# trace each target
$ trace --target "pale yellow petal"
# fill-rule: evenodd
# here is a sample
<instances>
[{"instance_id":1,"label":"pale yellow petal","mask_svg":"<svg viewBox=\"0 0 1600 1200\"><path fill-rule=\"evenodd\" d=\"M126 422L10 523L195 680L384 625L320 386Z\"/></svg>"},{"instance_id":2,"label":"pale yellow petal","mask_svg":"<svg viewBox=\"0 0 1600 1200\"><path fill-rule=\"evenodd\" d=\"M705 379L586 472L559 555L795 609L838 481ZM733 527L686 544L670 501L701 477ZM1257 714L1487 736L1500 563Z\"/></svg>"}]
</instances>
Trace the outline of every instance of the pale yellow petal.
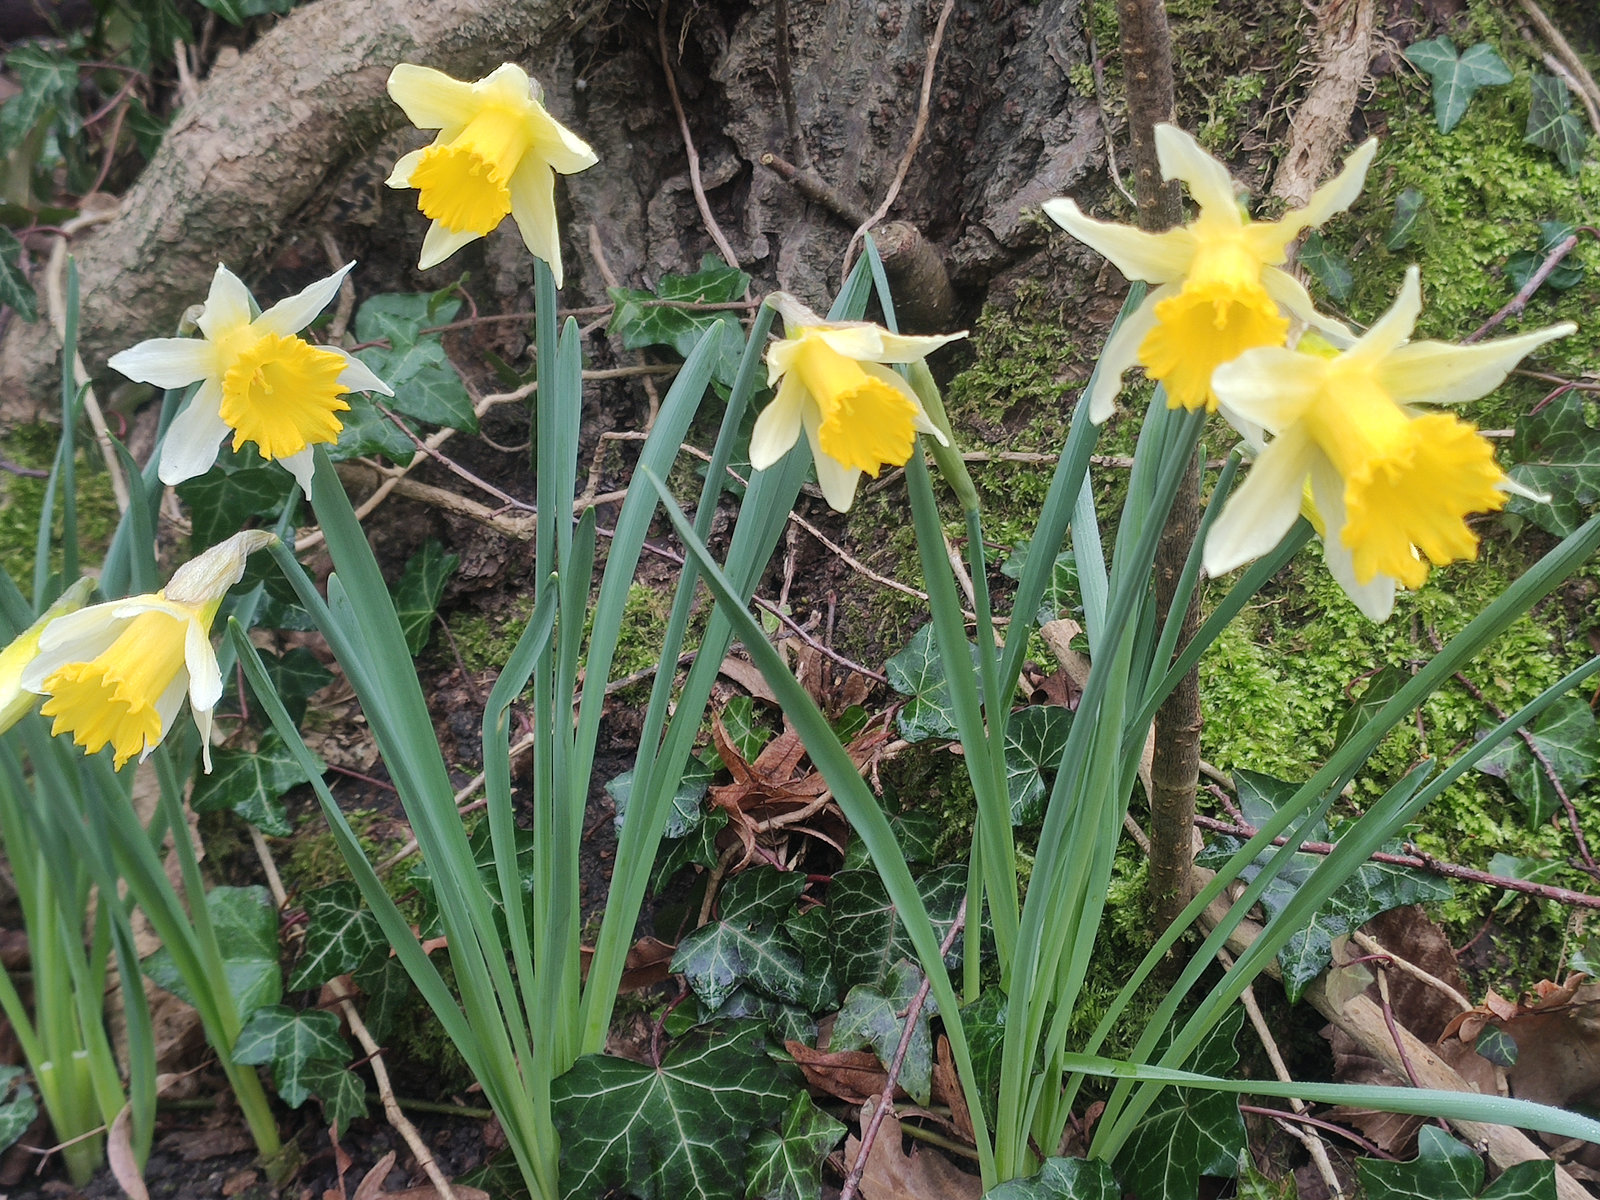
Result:
<instances>
[{"instance_id":1,"label":"pale yellow petal","mask_svg":"<svg viewBox=\"0 0 1600 1200\"><path fill-rule=\"evenodd\" d=\"M434 220L425 236L418 263L418 270L426 270L446 260L463 247L478 239L481 235L470 230L453 231L438 220Z\"/></svg>"},{"instance_id":2,"label":"pale yellow petal","mask_svg":"<svg viewBox=\"0 0 1600 1200\"><path fill-rule=\"evenodd\" d=\"M1114 413L1116 398L1121 389L1124 373L1138 364L1139 346L1157 322L1155 310L1157 304L1177 292L1177 285L1167 285L1151 291L1133 312L1123 319L1106 343L1095 370L1094 385L1088 397L1091 423L1102 424Z\"/></svg>"},{"instance_id":3,"label":"pale yellow petal","mask_svg":"<svg viewBox=\"0 0 1600 1200\"><path fill-rule=\"evenodd\" d=\"M1281 434L1292 426L1316 400L1327 374L1328 360L1278 347L1257 347L1216 368L1210 379L1223 415L1232 422Z\"/></svg>"},{"instance_id":4,"label":"pale yellow petal","mask_svg":"<svg viewBox=\"0 0 1600 1200\"><path fill-rule=\"evenodd\" d=\"M969 336L966 330L947 335L902 335L885 332L881 334L882 350L878 356L869 360L873 362L895 364L910 363L923 359L943 346Z\"/></svg>"},{"instance_id":5,"label":"pale yellow petal","mask_svg":"<svg viewBox=\"0 0 1600 1200\"><path fill-rule=\"evenodd\" d=\"M1408 268L1401 291L1392 306L1344 354L1344 361L1376 370L1384 359L1409 339L1421 310L1420 277L1419 268L1414 265Z\"/></svg>"},{"instance_id":6,"label":"pale yellow petal","mask_svg":"<svg viewBox=\"0 0 1600 1200\"><path fill-rule=\"evenodd\" d=\"M1400 403L1452 403L1477 399L1497 387L1525 356L1548 342L1576 331L1576 325L1564 323L1522 335L1473 345L1457 345L1433 341L1410 343L1393 350L1378 367L1377 380Z\"/></svg>"},{"instance_id":7,"label":"pale yellow petal","mask_svg":"<svg viewBox=\"0 0 1600 1200\"><path fill-rule=\"evenodd\" d=\"M1330 575L1362 613L1376 623L1384 623L1392 613L1396 591L1396 579L1380 573L1364 584L1357 581L1352 551L1344 544L1342 535L1346 517L1343 499L1344 482L1331 462L1320 454L1313 456L1311 479L1313 501L1324 526L1323 553Z\"/></svg>"},{"instance_id":8,"label":"pale yellow petal","mask_svg":"<svg viewBox=\"0 0 1600 1200\"><path fill-rule=\"evenodd\" d=\"M511 211L527 249L548 264L558 288L563 285L563 277L558 224L554 198L554 174L549 165L530 155L521 163L513 174L509 184Z\"/></svg>"},{"instance_id":9,"label":"pale yellow petal","mask_svg":"<svg viewBox=\"0 0 1600 1200\"><path fill-rule=\"evenodd\" d=\"M813 454L813 460L819 486L827 503L837 512L849 512L862 471L836 461L821 450L818 435L820 414L814 406L806 406L804 426Z\"/></svg>"},{"instance_id":10,"label":"pale yellow petal","mask_svg":"<svg viewBox=\"0 0 1600 1200\"><path fill-rule=\"evenodd\" d=\"M1044 202L1043 209L1048 216L1074 236L1107 258L1129 279L1157 283L1171 282L1185 275L1193 261L1195 249L1194 235L1186 229L1175 229L1155 234L1126 225L1096 220L1083 214L1074 201L1067 197Z\"/></svg>"},{"instance_id":11,"label":"pale yellow petal","mask_svg":"<svg viewBox=\"0 0 1600 1200\"><path fill-rule=\"evenodd\" d=\"M1334 216L1347 210L1359 196L1378 146L1377 139L1373 138L1362 144L1347 157L1340 173L1316 191L1305 206L1288 212L1277 222L1252 223L1248 234L1265 262L1281 262L1285 248L1306 229L1319 227Z\"/></svg>"},{"instance_id":12,"label":"pale yellow petal","mask_svg":"<svg viewBox=\"0 0 1600 1200\"><path fill-rule=\"evenodd\" d=\"M210 548L176 570L162 594L174 605L200 606L219 601L242 578L248 556L277 540L270 531L251 530L240 532Z\"/></svg>"},{"instance_id":13,"label":"pale yellow petal","mask_svg":"<svg viewBox=\"0 0 1600 1200\"><path fill-rule=\"evenodd\" d=\"M1163 176L1168 180L1181 179L1210 221L1223 220L1237 226L1244 222L1239 210L1233 178L1225 166L1205 151L1191 135L1171 124L1157 124L1154 133L1158 160Z\"/></svg>"},{"instance_id":14,"label":"pale yellow petal","mask_svg":"<svg viewBox=\"0 0 1600 1200\"><path fill-rule=\"evenodd\" d=\"M796 376L790 375L784 378L774 398L758 415L752 431L749 450L750 465L757 470L769 469L793 448L802 430L805 407L809 399L807 392Z\"/></svg>"},{"instance_id":15,"label":"pale yellow petal","mask_svg":"<svg viewBox=\"0 0 1600 1200\"><path fill-rule=\"evenodd\" d=\"M401 156L386 180L386 186L393 188L411 188L411 176L420 164L427 149L432 147L428 147L415 150Z\"/></svg>"},{"instance_id":16,"label":"pale yellow petal","mask_svg":"<svg viewBox=\"0 0 1600 1200\"><path fill-rule=\"evenodd\" d=\"M1243 483L1237 486L1208 534L1202 555L1207 574L1216 577L1270 552L1283 539L1300 515L1301 503L1314 452L1306 433L1295 427L1266 446L1251 467Z\"/></svg>"},{"instance_id":17,"label":"pale yellow petal","mask_svg":"<svg viewBox=\"0 0 1600 1200\"><path fill-rule=\"evenodd\" d=\"M249 323L252 318L250 293L241 280L220 263L216 271L202 312L196 323L205 337L214 341L220 336Z\"/></svg>"},{"instance_id":18,"label":"pale yellow petal","mask_svg":"<svg viewBox=\"0 0 1600 1200\"><path fill-rule=\"evenodd\" d=\"M393 67L387 85L389 95L405 112L412 124L422 129L434 129L466 124L482 102L474 97L474 85L457 80L438 70L412 64L403 63Z\"/></svg>"}]
</instances>

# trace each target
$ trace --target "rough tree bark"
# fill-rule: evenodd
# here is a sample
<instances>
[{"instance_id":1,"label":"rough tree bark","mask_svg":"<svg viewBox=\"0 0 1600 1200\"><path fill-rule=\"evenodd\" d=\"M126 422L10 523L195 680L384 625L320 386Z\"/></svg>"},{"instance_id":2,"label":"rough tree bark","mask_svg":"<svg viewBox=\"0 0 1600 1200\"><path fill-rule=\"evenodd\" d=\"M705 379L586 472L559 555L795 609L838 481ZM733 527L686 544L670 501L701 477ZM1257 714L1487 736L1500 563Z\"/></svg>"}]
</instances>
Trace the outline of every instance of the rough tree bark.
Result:
<instances>
[{"instance_id":1,"label":"rough tree bark","mask_svg":"<svg viewBox=\"0 0 1600 1200\"><path fill-rule=\"evenodd\" d=\"M219 260L243 270L260 257L323 187L328 176L405 120L384 89L392 64L419 60L462 77L476 77L505 59L561 42L605 6L605 0L469 0L419 4L411 0L326 0L294 11L233 62L216 66L194 102L179 114L149 165L123 199L118 216L75 243L82 287L81 351L92 371L110 354L138 339L172 331L183 308L201 299ZM28 419L53 386L60 346L40 325L12 324L0 346L0 419Z\"/></svg>"},{"instance_id":2,"label":"rough tree bark","mask_svg":"<svg viewBox=\"0 0 1600 1200\"><path fill-rule=\"evenodd\" d=\"M1197 671L1190 671L1157 712L1151 776L1151 841L1149 891L1155 906L1155 927L1165 927L1185 904L1192 856L1193 823L1202 726ZM1163 182L1156 156L1152 127L1159 122L1174 120L1174 87L1171 40L1163 0L1121 0L1117 7L1121 48L1125 65L1139 224L1146 230L1159 231L1180 223L1182 215L1177 182ZM1174 502L1159 546L1155 566L1158 628L1165 622L1173 604L1177 584L1197 532L1199 517L1199 454L1192 455ZM1195 633L1198 612L1196 595L1184 612L1178 646L1185 646Z\"/></svg>"}]
</instances>

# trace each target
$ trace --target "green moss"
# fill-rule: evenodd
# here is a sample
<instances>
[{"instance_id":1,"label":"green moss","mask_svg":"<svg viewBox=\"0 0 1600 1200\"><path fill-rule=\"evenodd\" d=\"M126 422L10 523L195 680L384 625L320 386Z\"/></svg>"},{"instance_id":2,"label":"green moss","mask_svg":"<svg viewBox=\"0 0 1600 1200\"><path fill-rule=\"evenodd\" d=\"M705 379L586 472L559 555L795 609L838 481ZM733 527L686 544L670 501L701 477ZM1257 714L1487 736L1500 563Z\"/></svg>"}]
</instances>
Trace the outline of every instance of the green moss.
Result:
<instances>
[{"instance_id":1,"label":"green moss","mask_svg":"<svg viewBox=\"0 0 1600 1200\"><path fill-rule=\"evenodd\" d=\"M509 612L493 615L464 611L454 612L446 619L454 644L465 667L470 671L498 670L507 661L533 608L532 598L523 597L513 600Z\"/></svg>"},{"instance_id":2,"label":"green moss","mask_svg":"<svg viewBox=\"0 0 1600 1200\"><path fill-rule=\"evenodd\" d=\"M0 474L0 564L25 594L31 593L35 546L47 481L7 471ZM118 518L116 504L98 454L80 437L76 461L77 497L76 510L80 561L85 567L96 564L109 542ZM42 423L15 428L6 435L2 456L21 468L48 471L53 464L60 428ZM61 534L61 504L57 497L55 533L58 547ZM52 568L61 568L60 551L52 551Z\"/></svg>"}]
</instances>

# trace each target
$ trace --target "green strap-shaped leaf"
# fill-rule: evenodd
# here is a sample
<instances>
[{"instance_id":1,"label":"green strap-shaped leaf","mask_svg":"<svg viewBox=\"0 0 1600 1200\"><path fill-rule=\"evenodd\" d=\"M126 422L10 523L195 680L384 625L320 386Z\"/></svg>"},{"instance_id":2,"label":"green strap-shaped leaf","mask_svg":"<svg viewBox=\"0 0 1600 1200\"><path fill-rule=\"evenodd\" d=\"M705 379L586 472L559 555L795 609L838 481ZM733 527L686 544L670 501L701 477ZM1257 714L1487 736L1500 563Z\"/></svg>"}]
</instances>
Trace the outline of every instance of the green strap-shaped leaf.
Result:
<instances>
[{"instance_id":1,"label":"green strap-shaped leaf","mask_svg":"<svg viewBox=\"0 0 1600 1200\"><path fill-rule=\"evenodd\" d=\"M561 1196L586 1200L617 1190L645 1200L735 1200L742 1197L752 1132L778 1118L802 1083L796 1068L768 1057L764 1030L758 1025L700 1026L668 1049L659 1067L597 1054L584 1056L552 1085L553 1118L561 1141Z\"/></svg>"},{"instance_id":2,"label":"green strap-shaped leaf","mask_svg":"<svg viewBox=\"0 0 1600 1200\"><path fill-rule=\"evenodd\" d=\"M1451 38L1441 36L1407 46L1404 54L1412 64L1432 77L1436 121L1441 132L1450 132L1461 120L1474 94L1483 86L1511 83L1512 73L1497 53L1487 44L1477 44L1458 54Z\"/></svg>"},{"instance_id":3,"label":"green strap-shaped leaf","mask_svg":"<svg viewBox=\"0 0 1600 1200\"><path fill-rule=\"evenodd\" d=\"M1009 1181L985 1194L984 1200L1120 1200L1121 1190L1109 1165L1102 1160L1078 1159L1053 1157L1046 1160L1039 1173L1026 1179Z\"/></svg>"},{"instance_id":4,"label":"green strap-shaped leaf","mask_svg":"<svg viewBox=\"0 0 1600 1200\"><path fill-rule=\"evenodd\" d=\"M819 1200L822 1186L821 1166L827 1156L847 1132L844 1124L816 1108L808 1094L802 1091L796 1094L785 1113L780 1131L761 1130L751 1141L745 1195L751 1200Z\"/></svg>"}]
</instances>

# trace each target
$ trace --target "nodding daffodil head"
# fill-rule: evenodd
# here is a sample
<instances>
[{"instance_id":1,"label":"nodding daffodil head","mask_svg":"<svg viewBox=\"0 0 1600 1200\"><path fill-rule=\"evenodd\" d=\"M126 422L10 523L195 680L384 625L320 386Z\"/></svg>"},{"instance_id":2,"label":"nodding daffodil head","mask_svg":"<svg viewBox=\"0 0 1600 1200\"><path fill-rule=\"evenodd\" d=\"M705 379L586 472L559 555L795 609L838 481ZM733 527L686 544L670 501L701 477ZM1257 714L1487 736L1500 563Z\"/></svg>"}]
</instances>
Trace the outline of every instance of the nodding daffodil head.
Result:
<instances>
[{"instance_id":1,"label":"nodding daffodil head","mask_svg":"<svg viewBox=\"0 0 1600 1200\"><path fill-rule=\"evenodd\" d=\"M813 451L819 485L830 506L841 513L850 509L861 473L876 477L883 465L902 465L911 457L917 432L930 434L943 443L946 437L931 421L913 387L885 364L912 363L966 333L938 336L902 336L863 322L826 322L792 296L778 292L768 300L784 317L787 336L768 346L769 386L777 387L777 395L758 417L751 438L751 464L756 470L769 468L793 447L803 429Z\"/></svg>"},{"instance_id":2,"label":"nodding daffodil head","mask_svg":"<svg viewBox=\"0 0 1600 1200\"><path fill-rule=\"evenodd\" d=\"M173 421L162 444L159 477L170 485L204 474L215 463L222 439L231 433L233 450L252 442L264 459L277 459L294 475L309 496L314 444L336 442L343 426L338 414L350 408L342 394L355 390L394 394L367 366L337 347L316 346L297 336L334 298L353 263L253 317L253 298L237 276L219 264L197 323L201 338L153 338L112 356L108 365L137 381L174 389L199 381L201 387Z\"/></svg>"},{"instance_id":3,"label":"nodding daffodil head","mask_svg":"<svg viewBox=\"0 0 1600 1200\"><path fill-rule=\"evenodd\" d=\"M142 760L163 740L187 695L201 739L205 768L209 773L211 715L224 690L220 670L209 639L210 627L226 593L242 576L248 555L275 540L271 533L250 531L237 534L183 565L161 591L100 604L55 618L41 633L37 653L21 672L21 687L46 698L40 713L53 719L52 734L68 734L90 754L112 745L116 770L137 754Z\"/></svg>"},{"instance_id":4,"label":"nodding daffodil head","mask_svg":"<svg viewBox=\"0 0 1600 1200\"><path fill-rule=\"evenodd\" d=\"M558 287L563 276L554 199L554 176L585 170L599 161L591 148L552 117L542 105L542 91L520 66L507 63L477 82L462 82L433 69L411 64L397 64L388 81L388 93L418 128L440 130L432 145L401 157L387 181L389 187L419 189L418 207L432 222L422 248L418 267L424 270L445 260L463 246L491 232L508 214L514 217L527 248L548 264Z\"/></svg>"},{"instance_id":5,"label":"nodding daffodil head","mask_svg":"<svg viewBox=\"0 0 1600 1200\"><path fill-rule=\"evenodd\" d=\"M1099 423L1110 416L1123 373L1137 363L1164 385L1170 407L1217 409L1211 378L1216 367L1257 346L1283 345L1292 316L1316 327L1340 327L1314 310L1305 288L1283 269L1289 245L1300 233L1347 209L1359 193L1378 144L1371 139L1351 153L1339 175L1316 192L1307 204L1276 221L1256 222L1242 216L1229 171L1184 132L1171 125L1157 125L1154 134L1163 176L1186 182L1201 211L1188 225L1158 233L1091 219L1066 197L1046 202L1043 211L1072 234L1107 257L1129 278L1156 285L1110 339L1102 356L1099 380L1090 399L1092 419Z\"/></svg>"},{"instance_id":6,"label":"nodding daffodil head","mask_svg":"<svg viewBox=\"0 0 1600 1200\"><path fill-rule=\"evenodd\" d=\"M95 581L90 577L83 577L66 590L35 623L14 639L0 654L0 732L10 728L38 704L38 696L22 687L22 674L39 654L41 638L45 629L57 618L81 609L94 589Z\"/></svg>"},{"instance_id":7,"label":"nodding daffodil head","mask_svg":"<svg viewBox=\"0 0 1600 1200\"><path fill-rule=\"evenodd\" d=\"M1273 346L1252 349L1216 370L1213 381L1224 415L1236 425L1272 435L1207 536L1203 563L1213 576L1232 569L1273 549L1301 513L1308 480L1331 571L1362 610L1379 621L1388 615L1396 585L1420 588L1432 566L1476 557L1478 539L1467 523L1468 514L1500 510L1514 485L1498 467L1490 444L1471 424L1451 414L1412 407L1474 400L1496 387L1519 361L1538 346L1575 331L1570 322L1514 337L1465 346L1409 339L1421 306L1418 271L1412 267L1395 305L1362 336L1336 351L1320 346L1311 354Z\"/></svg>"}]
</instances>

